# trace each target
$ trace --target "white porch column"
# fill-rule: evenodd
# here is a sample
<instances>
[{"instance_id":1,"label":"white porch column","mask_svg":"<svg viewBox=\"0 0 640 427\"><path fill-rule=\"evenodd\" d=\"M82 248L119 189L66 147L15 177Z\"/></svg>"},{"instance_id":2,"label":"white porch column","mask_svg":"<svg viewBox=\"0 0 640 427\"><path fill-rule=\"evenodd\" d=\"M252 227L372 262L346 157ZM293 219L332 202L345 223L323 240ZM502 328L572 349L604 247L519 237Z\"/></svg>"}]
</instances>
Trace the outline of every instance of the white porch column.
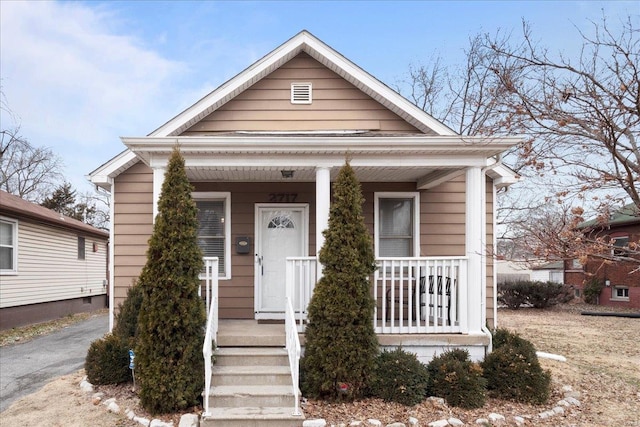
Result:
<instances>
[{"instance_id":1,"label":"white porch column","mask_svg":"<svg viewBox=\"0 0 640 427\"><path fill-rule=\"evenodd\" d=\"M467 306L467 325L469 334L482 334L482 310L484 306L482 299L484 294L482 288L485 284L485 280L482 276L483 272L482 266L484 250L483 246L482 225L485 220L483 213L482 204L484 187L483 182L483 175L480 167L469 167L466 172L466 213L465 217L466 227L466 235L465 246L468 259L467 292L466 300Z\"/></svg>"},{"instance_id":2,"label":"white porch column","mask_svg":"<svg viewBox=\"0 0 640 427\"><path fill-rule=\"evenodd\" d=\"M153 168L153 223L155 223L155 219L158 213L158 203L161 192L162 187L164 180L165 172L165 168Z\"/></svg>"},{"instance_id":3,"label":"white porch column","mask_svg":"<svg viewBox=\"0 0 640 427\"><path fill-rule=\"evenodd\" d=\"M330 190L331 186L330 179L330 169L327 167L320 167L316 169L316 255L318 255L324 243L323 231L328 228L328 223L330 208Z\"/></svg>"}]
</instances>

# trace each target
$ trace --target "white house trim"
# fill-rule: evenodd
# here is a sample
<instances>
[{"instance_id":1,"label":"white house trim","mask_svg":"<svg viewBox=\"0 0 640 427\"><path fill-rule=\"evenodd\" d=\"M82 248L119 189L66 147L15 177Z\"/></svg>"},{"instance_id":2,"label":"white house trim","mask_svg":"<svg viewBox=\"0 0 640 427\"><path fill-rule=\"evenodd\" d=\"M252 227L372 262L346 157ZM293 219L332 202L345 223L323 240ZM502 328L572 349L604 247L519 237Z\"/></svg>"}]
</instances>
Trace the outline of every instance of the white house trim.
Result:
<instances>
[{"instance_id":1,"label":"white house trim","mask_svg":"<svg viewBox=\"0 0 640 427\"><path fill-rule=\"evenodd\" d=\"M91 182L107 191L111 191L112 179L132 166L140 160L136 154L128 149L119 154L90 173L86 176Z\"/></svg>"},{"instance_id":2,"label":"white house trim","mask_svg":"<svg viewBox=\"0 0 640 427\"><path fill-rule=\"evenodd\" d=\"M482 291L481 287L483 282L482 277L482 269L483 253L482 222L486 220L482 213L482 183L484 176L480 167L469 167L466 172L466 199L465 226L466 230L465 237L465 241L466 255L468 259L468 270L467 274L470 279L467 289L468 312L467 325L471 325L475 329L462 332L473 334L482 334L481 328L482 324L482 310L481 303Z\"/></svg>"},{"instance_id":3,"label":"white house trim","mask_svg":"<svg viewBox=\"0 0 640 427\"><path fill-rule=\"evenodd\" d=\"M319 254L320 250L324 244L324 238L323 231L328 228L328 223L330 208L330 191L331 187L330 178L330 169L326 167L320 167L316 169L316 254Z\"/></svg>"},{"instance_id":4,"label":"white house trim","mask_svg":"<svg viewBox=\"0 0 640 427\"><path fill-rule=\"evenodd\" d=\"M232 274L231 260L232 254L231 250L232 246L231 239L232 241L232 236L231 232L232 228L231 205L232 201L232 194L229 192L193 192L191 195L194 200L224 200L225 206L225 258L220 262L224 262L225 271L225 275L219 277L219 280L229 280L232 278Z\"/></svg>"},{"instance_id":5,"label":"white house trim","mask_svg":"<svg viewBox=\"0 0 640 427\"><path fill-rule=\"evenodd\" d=\"M420 192L375 192L374 197L374 237L375 243L374 245L376 258L380 257L379 250L380 245L379 240L380 235L379 228L379 199L394 198L413 199L413 208L412 217L413 222L412 237L413 245L412 250L413 252L412 257L420 257Z\"/></svg>"},{"instance_id":6,"label":"white house trim","mask_svg":"<svg viewBox=\"0 0 640 427\"><path fill-rule=\"evenodd\" d=\"M109 248L109 266L108 270L109 290L109 331L112 332L114 325L114 312L113 308L115 305L115 252L114 246L115 242L115 229L114 225L115 211L115 198L116 186L113 178L107 178L106 181L107 187L110 192L111 198L110 196L109 213L110 217L109 238L108 246Z\"/></svg>"},{"instance_id":7,"label":"white house trim","mask_svg":"<svg viewBox=\"0 0 640 427\"><path fill-rule=\"evenodd\" d=\"M155 223L158 212L158 202L160 197L165 176L165 167L154 167L153 170L153 223ZM166 161L164 165L166 166Z\"/></svg>"},{"instance_id":8,"label":"white house trim","mask_svg":"<svg viewBox=\"0 0 640 427\"><path fill-rule=\"evenodd\" d=\"M18 258L19 246L19 220L15 218L0 216L0 218L3 222L11 224L12 248L12 268L0 270L0 275L4 276L13 275L17 275L19 271L18 264L19 256Z\"/></svg>"}]
</instances>

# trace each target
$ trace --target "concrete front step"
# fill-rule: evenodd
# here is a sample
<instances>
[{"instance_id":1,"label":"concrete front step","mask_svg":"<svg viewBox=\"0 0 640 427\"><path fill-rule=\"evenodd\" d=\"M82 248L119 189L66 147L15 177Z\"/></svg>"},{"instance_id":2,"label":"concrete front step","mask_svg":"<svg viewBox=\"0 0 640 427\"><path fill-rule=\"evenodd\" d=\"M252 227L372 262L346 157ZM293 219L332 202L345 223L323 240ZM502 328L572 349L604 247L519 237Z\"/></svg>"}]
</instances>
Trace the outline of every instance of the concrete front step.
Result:
<instances>
[{"instance_id":1,"label":"concrete front step","mask_svg":"<svg viewBox=\"0 0 640 427\"><path fill-rule=\"evenodd\" d=\"M294 397L291 385L286 386L270 385L266 386L250 385L224 385L222 386L212 386L209 395L209 403L210 407L285 407L289 406L293 407L294 401Z\"/></svg>"},{"instance_id":2,"label":"concrete front step","mask_svg":"<svg viewBox=\"0 0 640 427\"><path fill-rule=\"evenodd\" d=\"M259 324L255 321L241 320L221 320L216 343L218 347L285 347L285 329L283 323L275 324Z\"/></svg>"},{"instance_id":3,"label":"concrete front step","mask_svg":"<svg viewBox=\"0 0 640 427\"><path fill-rule=\"evenodd\" d=\"M293 415L293 407L244 407L226 408L212 408L210 415L203 415L200 425L202 427L215 427L219 426L230 427L301 427L304 420L304 416L297 416Z\"/></svg>"},{"instance_id":4,"label":"concrete front step","mask_svg":"<svg viewBox=\"0 0 640 427\"><path fill-rule=\"evenodd\" d=\"M223 385L287 385L291 387L292 382L290 370L288 366L266 366L262 365L254 366L222 366L214 365L212 369L212 385L216 386Z\"/></svg>"},{"instance_id":5,"label":"concrete front step","mask_svg":"<svg viewBox=\"0 0 640 427\"><path fill-rule=\"evenodd\" d=\"M289 366L287 349L279 347L258 347L254 348L248 347L243 348L237 347L226 347L222 348L218 348L215 353L216 361L215 366L255 366L259 365L266 366Z\"/></svg>"}]
</instances>

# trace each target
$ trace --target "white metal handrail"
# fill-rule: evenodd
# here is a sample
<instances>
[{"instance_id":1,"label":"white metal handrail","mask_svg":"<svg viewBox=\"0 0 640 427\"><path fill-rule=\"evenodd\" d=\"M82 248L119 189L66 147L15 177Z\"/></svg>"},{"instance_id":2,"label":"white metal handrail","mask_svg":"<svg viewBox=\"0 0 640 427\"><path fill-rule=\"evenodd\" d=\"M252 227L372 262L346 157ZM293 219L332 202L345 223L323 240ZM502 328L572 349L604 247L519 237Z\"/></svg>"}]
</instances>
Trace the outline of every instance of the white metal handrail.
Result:
<instances>
[{"instance_id":1,"label":"white metal handrail","mask_svg":"<svg viewBox=\"0 0 640 427\"><path fill-rule=\"evenodd\" d=\"M208 394L211 386L212 366L212 361L214 346L214 341L217 341L218 323L218 257L204 257L205 267L205 279L207 318L204 343L203 346L203 353L205 369L205 390L203 402L204 404L204 411L203 416L210 416Z\"/></svg>"},{"instance_id":2,"label":"white metal handrail","mask_svg":"<svg viewBox=\"0 0 640 427\"><path fill-rule=\"evenodd\" d=\"M300 398L299 393L299 362L301 354L301 345L299 339L295 316L291 299L288 296L286 299L285 316L286 346L288 354L293 391L294 399L294 416L301 416L299 405Z\"/></svg>"}]
</instances>

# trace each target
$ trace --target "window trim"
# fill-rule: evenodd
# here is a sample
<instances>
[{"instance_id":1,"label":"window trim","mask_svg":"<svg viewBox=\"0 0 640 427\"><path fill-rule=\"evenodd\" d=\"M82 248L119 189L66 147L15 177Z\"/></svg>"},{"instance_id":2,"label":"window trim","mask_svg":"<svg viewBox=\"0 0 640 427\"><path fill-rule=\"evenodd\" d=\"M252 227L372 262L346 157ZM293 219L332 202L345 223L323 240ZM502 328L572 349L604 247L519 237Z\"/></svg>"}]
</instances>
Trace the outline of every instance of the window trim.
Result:
<instances>
[{"instance_id":1,"label":"window trim","mask_svg":"<svg viewBox=\"0 0 640 427\"><path fill-rule=\"evenodd\" d=\"M19 221L16 219L0 216L0 221L12 224L12 236L13 246L12 244L13 252L12 269L0 269L0 275L6 276L18 274L18 254L19 248L18 241L19 225Z\"/></svg>"},{"instance_id":2,"label":"window trim","mask_svg":"<svg viewBox=\"0 0 640 427\"><path fill-rule=\"evenodd\" d=\"M628 286L620 285L615 285L611 287L612 291L611 300L614 301L624 301L628 302L630 300L629 293L629 288ZM626 291L627 296L618 296L617 293L618 290Z\"/></svg>"},{"instance_id":3,"label":"window trim","mask_svg":"<svg viewBox=\"0 0 640 427\"><path fill-rule=\"evenodd\" d=\"M374 192L374 239L375 257L380 259L379 248L380 246L379 241L380 232L379 234L379 199L413 199L413 253L410 257L417 257L420 253L420 192Z\"/></svg>"},{"instance_id":4,"label":"window trim","mask_svg":"<svg viewBox=\"0 0 640 427\"><path fill-rule=\"evenodd\" d=\"M290 100L291 104L312 104L313 98L312 94L313 92L313 87L311 82L292 82L291 87ZM301 90L305 91L307 96L298 99L298 91Z\"/></svg>"},{"instance_id":5,"label":"window trim","mask_svg":"<svg viewBox=\"0 0 640 427\"><path fill-rule=\"evenodd\" d=\"M83 236L78 235L77 238L77 259L81 261L87 260L86 259L86 238Z\"/></svg>"},{"instance_id":6,"label":"window trim","mask_svg":"<svg viewBox=\"0 0 640 427\"><path fill-rule=\"evenodd\" d=\"M225 275L217 277L220 280L230 280L232 276L231 273L231 199L231 192L194 192L191 194L193 201L218 201L223 200L225 204L225 244L224 248L225 252L224 267ZM204 279L204 275L200 274L200 279Z\"/></svg>"}]
</instances>

